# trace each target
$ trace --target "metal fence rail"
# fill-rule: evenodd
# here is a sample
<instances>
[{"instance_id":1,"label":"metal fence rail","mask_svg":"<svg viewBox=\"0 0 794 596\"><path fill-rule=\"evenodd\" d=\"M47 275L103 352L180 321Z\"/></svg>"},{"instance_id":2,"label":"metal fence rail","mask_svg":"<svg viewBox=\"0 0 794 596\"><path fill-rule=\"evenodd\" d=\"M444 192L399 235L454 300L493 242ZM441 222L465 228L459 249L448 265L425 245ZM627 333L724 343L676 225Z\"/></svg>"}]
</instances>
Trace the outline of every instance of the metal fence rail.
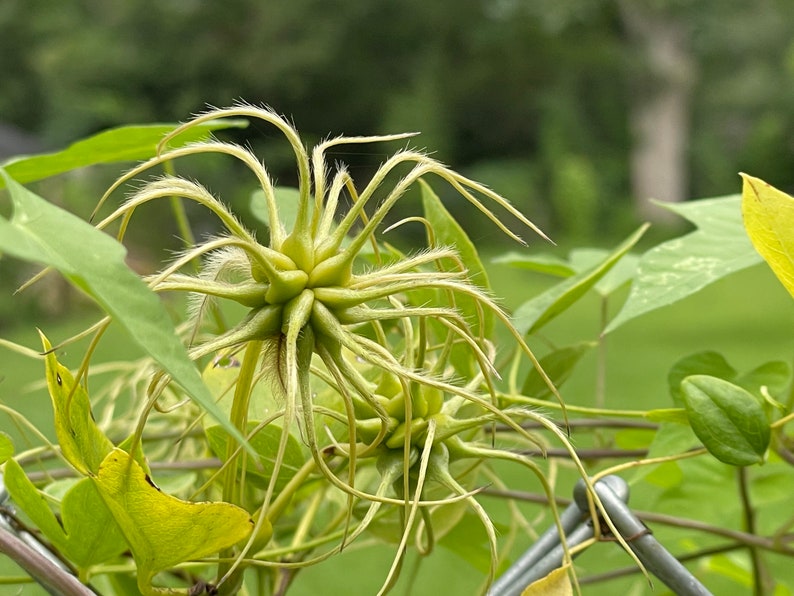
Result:
<instances>
[{"instance_id":1,"label":"metal fence rail","mask_svg":"<svg viewBox=\"0 0 794 596\"><path fill-rule=\"evenodd\" d=\"M711 596L710 592L667 550L655 539L651 532L627 505L629 494L629 486L621 477L607 476L595 483L594 488L613 524L644 566L676 594L680 596ZM488 592L488 596L520 596L527 586L563 565L564 552L557 527L552 526L494 583ZM580 480L574 490L574 502L561 513L561 523L569 548L580 544L594 536L594 529L589 513L587 491L584 482Z\"/></svg>"}]
</instances>

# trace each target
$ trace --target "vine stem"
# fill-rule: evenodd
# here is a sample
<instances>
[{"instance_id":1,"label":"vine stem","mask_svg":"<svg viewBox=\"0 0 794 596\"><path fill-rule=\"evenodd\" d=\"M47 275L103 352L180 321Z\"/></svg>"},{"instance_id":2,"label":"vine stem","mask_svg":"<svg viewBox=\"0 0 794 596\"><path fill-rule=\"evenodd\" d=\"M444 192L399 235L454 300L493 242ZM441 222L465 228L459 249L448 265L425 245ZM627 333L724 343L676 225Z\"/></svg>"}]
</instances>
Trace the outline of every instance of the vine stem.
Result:
<instances>
[{"instance_id":1,"label":"vine stem","mask_svg":"<svg viewBox=\"0 0 794 596\"><path fill-rule=\"evenodd\" d=\"M648 412L640 410L612 410L595 408L566 404L564 408L566 412L577 414L593 416L602 416L616 418L632 418L648 420ZM550 400L539 399L521 395L513 394L501 394L498 396L510 402L523 404L545 409L564 410L561 405Z\"/></svg>"},{"instance_id":2,"label":"vine stem","mask_svg":"<svg viewBox=\"0 0 794 596\"><path fill-rule=\"evenodd\" d=\"M606 336L603 332L606 328L609 321L608 312L608 299L605 295L600 302L600 322L601 332L598 337L597 354L597 371L595 383L595 406L600 409L603 408L606 401L607 354L607 341Z\"/></svg>"},{"instance_id":3,"label":"vine stem","mask_svg":"<svg viewBox=\"0 0 794 596\"><path fill-rule=\"evenodd\" d=\"M183 198L173 194L169 199L171 210L177 227L178 233L183 242L186 251L197 244L187 214ZM225 330L223 317L216 303L210 304L210 312L218 329ZM166 174L170 176L176 176L174 162L170 160L163 163L163 169ZM201 265L200 258L196 257L193 261L193 267L195 272L199 272Z\"/></svg>"},{"instance_id":4,"label":"vine stem","mask_svg":"<svg viewBox=\"0 0 794 596\"><path fill-rule=\"evenodd\" d=\"M246 347L235 389L230 416L230 421L244 437L247 433L246 429L251 392L259 358L262 348L263 341L249 341ZM233 462L226 467L223 485L223 501L239 505L239 485L237 481L237 464ZM233 458L238 451L234 442L230 440L227 444L226 460Z\"/></svg>"},{"instance_id":5,"label":"vine stem","mask_svg":"<svg viewBox=\"0 0 794 596\"><path fill-rule=\"evenodd\" d=\"M552 421L561 429L593 428L598 430L608 428L613 428L620 429L625 428L647 430L658 430L659 426L658 424L641 420L621 419L616 419L612 420L604 418L595 419L591 418L585 418L581 419L570 419L567 424L561 420ZM538 422L530 421L525 421L520 424L525 430L543 429L546 427ZM494 427L496 432L508 432L512 430L508 425L498 424Z\"/></svg>"},{"instance_id":6,"label":"vine stem","mask_svg":"<svg viewBox=\"0 0 794 596\"><path fill-rule=\"evenodd\" d=\"M257 340L248 342L243 358L235 388L230 417L230 421L243 436L247 436L247 426L249 403L263 342ZM237 505L241 505L241 489L237 479L238 464L234 461L229 461L236 457L238 452L235 445L230 436L228 440L225 460L229 463L224 472L222 495L223 501ZM220 562L218 570L218 578L224 578L230 569L230 565L225 562ZM236 587L238 577L227 578L228 585ZM233 556L234 552L228 552L227 555Z\"/></svg>"},{"instance_id":7,"label":"vine stem","mask_svg":"<svg viewBox=\"0 0 794 596\"><path fill-rule=\"evenodd\" d=\"M182 199L178 196L170 196L170 203L172 214L176 222L178 231L184 244L187 248L195 246L195 238L192 232ZM175 176L175 169L172 161L166 161L163 165L164 172L170 176ZM198 263L196 263L196 269L198 269Z\"/></svg>"}]
</instances>

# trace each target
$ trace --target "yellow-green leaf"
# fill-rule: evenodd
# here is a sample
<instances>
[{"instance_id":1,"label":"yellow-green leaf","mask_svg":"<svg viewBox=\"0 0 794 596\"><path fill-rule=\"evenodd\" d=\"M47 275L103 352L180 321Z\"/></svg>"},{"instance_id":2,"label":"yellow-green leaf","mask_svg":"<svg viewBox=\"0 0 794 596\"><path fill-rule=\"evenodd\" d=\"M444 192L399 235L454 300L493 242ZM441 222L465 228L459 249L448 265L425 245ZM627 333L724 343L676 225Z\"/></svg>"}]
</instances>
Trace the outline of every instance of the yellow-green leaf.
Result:
<instances>
[{"instance_id":1,"label":"yellow-green leaf","mask_svg":"<svg viewBox=\"0 0 794 596\"><path fill-rule=\"evenodd\" d=\"M7 462L5 467L4 482L15 503L30 519L62 555L77 567L81 574L92 566L109 560L121 554L127 547L117 525L90 480L86 478L81 479L66 492L61 503L59 520L52 510L49 502L27 477L17 462L12 459Z\"/></svg>"},{"instance_id":2,"label":"yellow-green leaf","mask_svg":"<svg viewBox=\"0 0 794 596\"><path fill-rule=\"evenodd\" d=\"M130 547L138 568L138 586L143 594L158 593L152 586L152 579L157 573L184 562L212 555L230 547L249 536L254 524L247 511L228 503L218 502L195 503L184 501L160 491L136 461L121 449L114 449L103 461L94 480L100 494L115 518Z\"/></svg>"},{"instance_id":3,"label":"yellow-green leaf","mask_svg":"<svg viewBox=\"0 0 794 596\"><path fill-rule=\"evenodd\" d=\"M56 435L63 455L79 472L88 475L96 474L102 461L113 448L113 444L97 426L92 415L89 398L84 388L78 384L69 370L58 362L57 358L51 350L52 346L44 334L39 331L45 353L45 362L47 386L53 404Z\"/></svg>"},{"instance_id":4,"label":"yellow-green leaf","mask_svg":"<svg viewBox=\"0 0 794 596\"><path fill-rule=\"evenodd\" d=\"M573 592L571 582L568 573L570 565L566 565L556 569L543 578L532 583L522 592L521 596L572 596Z\"/></svg>"},{"instance_id":5,"label":"yellow-green leaf","mask_svg":"<svg viewBox=\"0 0 794 596\"><path fill-rule=\"evenodd\" d=\"M0 464L1 464L14 455L14 446L12 441L10 437L4 432L0 432Z\"/></svg>"},{"instance_id":6,"label":"yellow-green leaf","mask_svg":"<svg viewBox=\"0 0 794 596\"><path fill-rule=\"evenodd\" d=\"M741 174L743 179L742 210L746 230L755 248L768 264L787 290L794 296L794 198L759 179L745 174Z\"/></svg>"}]
</instances>

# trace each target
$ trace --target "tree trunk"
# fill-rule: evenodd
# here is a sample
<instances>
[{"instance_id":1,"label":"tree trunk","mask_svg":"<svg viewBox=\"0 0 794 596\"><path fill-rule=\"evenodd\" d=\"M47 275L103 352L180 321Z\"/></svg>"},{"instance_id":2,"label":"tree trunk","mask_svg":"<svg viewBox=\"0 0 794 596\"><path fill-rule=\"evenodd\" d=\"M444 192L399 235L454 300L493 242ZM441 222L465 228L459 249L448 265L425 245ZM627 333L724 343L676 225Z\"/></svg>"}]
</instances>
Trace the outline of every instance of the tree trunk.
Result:
<instances>
[{"instance_id":1,"label":"tree trunk","mask_svg":"<svg viewBox=\"0 0 794 596\"><path fill-rule=\"evenodd\" d=\"M682 17L671 12L655 9L634 0L626 0L620 3L621 13L626 30L640 60L642 69L630 80L629 117L633 137L630 159L631 181L636 211L640 217L654 221L669 220L675 216L653 204L652 199L676 203L687 198L689 181L687 148L690 134L690 117L691 97L695 79L696 66L690 49L688 24Z\"/></svg>"}]
</instances>

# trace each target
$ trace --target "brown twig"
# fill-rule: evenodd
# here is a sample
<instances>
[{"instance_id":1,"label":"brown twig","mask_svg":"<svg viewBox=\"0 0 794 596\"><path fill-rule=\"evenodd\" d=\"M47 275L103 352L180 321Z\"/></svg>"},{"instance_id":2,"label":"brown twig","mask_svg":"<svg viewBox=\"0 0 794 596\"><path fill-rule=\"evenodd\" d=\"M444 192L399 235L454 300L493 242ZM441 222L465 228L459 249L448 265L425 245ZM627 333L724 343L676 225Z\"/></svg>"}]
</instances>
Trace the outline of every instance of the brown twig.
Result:
<instances>
[{"instance_id":1,"label":"brown twig","mask_svg":"<svg viewBox=\"0 0 794 596\"><path fill-rule=\"evenodd\" d=\"M744 529L751 534L755 534L756 527L755 518L755 512L752 506L749 490L747 471L745 467L738 467L737 472L738 490L742 507ZM752 545L748 545L748 549L751 561L753 574L753 592L754 596L763 596L765 592L765 577L763 565L758 548Z\"/></svg>"}]
</instances>

